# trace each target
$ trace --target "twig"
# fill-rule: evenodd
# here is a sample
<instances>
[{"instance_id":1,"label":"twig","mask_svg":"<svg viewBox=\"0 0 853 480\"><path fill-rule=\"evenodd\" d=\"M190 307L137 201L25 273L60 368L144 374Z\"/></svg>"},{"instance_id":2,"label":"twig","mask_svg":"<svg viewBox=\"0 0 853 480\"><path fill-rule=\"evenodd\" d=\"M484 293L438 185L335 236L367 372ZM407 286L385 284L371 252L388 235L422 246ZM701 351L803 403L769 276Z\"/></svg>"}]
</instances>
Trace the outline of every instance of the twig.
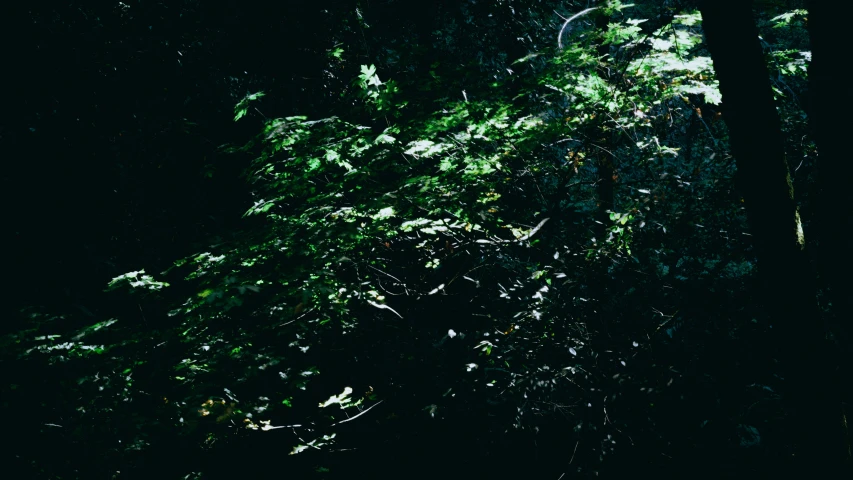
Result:
<instances>
[{"instance_id":1,"label":"twig","mask_svg":"<svg viewBox=\"0 0 853 480\"><path fill-rule=\"evenodd\" d=\"M400 284L405 286L403 282L397 278L377 268L370 265L367 265L368 267L381 273L395 280L400 283Z\"/></svg>"},{"instance_id":2,"label":"twig","mask_svg":"<svg viewBox=\"0 0 853 480\"><path fill-rule=\"evenodd\" d=\"M396 311L392 308L390 306L377 303L371 300L367 300L368 303L373 306L380 309L387 309L389 310L402 319L403 317Z\"/></svg>"},{"instance_id":3,"label":"twig","mask_svg":"<svg viewBox=\"0 0 853 480\"><path fill-rule=\"evenodd\" d=\"M535 227L528 233L514 240L507 240L499 239L495 240L481 239L477 240L476 243L501 244L499 243L519 243L528 240L540 230L541 228L550 218L545 218Z\"/></svg>"},{"instance_id":4,"label":"twig","mask_svg":"<svg viewBox=\"0 0 853 480\"><path fill-rule=\"evenodd\" d=\"M337 425L351 421L357 418L366 413L372 409L376 406L382 403L385 400L380 400L380 401L366 409L354 416L341 421L334 424L332 425Z\"/></svg>"},{"instance_id":5,"label":"twig","mask_svg":"<svg viewBox=\"0 0 853 480\"><path fill-rule=\"evenodd\" d=\"M579 17L599 8L600 7L590 7L568 18L563 25L559 32L557 42L558 40L558 48L561 49L563 48L562 43L562 36L563 32L571 21L572 21Z\"/></svg>"},{"instance_id":6,"label":"twig","mask_svg":"<svg viewBox=\"0 0 853 480\"><path fill-rule=\"evenodd\" d=\"M303 313L303 314L296 318L287 322L285 322L277 326L277 327L281 327L289 325L302 318L315 309L311 308Z\"/></svg>"}]
</instances>

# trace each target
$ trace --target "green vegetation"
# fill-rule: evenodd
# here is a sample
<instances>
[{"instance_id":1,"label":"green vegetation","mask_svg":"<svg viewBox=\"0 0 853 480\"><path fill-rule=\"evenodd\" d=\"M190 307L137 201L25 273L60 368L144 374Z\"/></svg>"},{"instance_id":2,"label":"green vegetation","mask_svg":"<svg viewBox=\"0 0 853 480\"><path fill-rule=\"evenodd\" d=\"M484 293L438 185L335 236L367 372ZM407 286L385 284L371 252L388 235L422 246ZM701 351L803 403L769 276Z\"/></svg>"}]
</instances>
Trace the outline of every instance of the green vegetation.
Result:
<instances>
[{"instance_id":1,"label":"green vegetation","mask_svg":"<svg viewBox=\"0 0 853 480\"><path fill-rule=\"evenodd\" d=\"M817 175L812 113L804 110L811 56L805 6L797 2L763 3L753 19L748 4L606 1L590 9L554 2L438 2L409 17L399 2L333 2L312 8L311 24L285 6L286 22L303 33L288 47L307 62L272 79L263 55L250 52L275 36L237 41L250 71L230 93L214 100L188 90L187 102L235 105L232 111L202 104L194 116L168 118L171 151L196 165L177 178L230 208L153 199L166 184L155 172L170 161L155 153L126 157L136 144L116 147L121 174L106 181L147 192L119 197L132 216L103 226L113 238L122 231L142 246L129 254L111 246L112 267L86 305L66 300L23 299L14 307L20 320L2 338L2 404L11 419L14 478L342 478L346 476L484 478L614 478L647 474L665 478L737 478L786 471L800 454L818 476L842 467L847 432L837 432L846 384L832 373L847 347L842 327L823 332L819 318L845 318L842 275L812 265L806 252L845 248L846 243L814 242L810 232L821 219L816 198L832 189ZM108 31L166 30L143 59L167 47L186 48L192 72L235 71L214 51L196 51L208 35L221 40L270 26L269 11L235 14L239 28L211 24L180 34L166 5L122 4L118 11L80 8ZM155 256L142 252L167 236L144 231L162 213L161 226L189 236ZM156 151L158 126L138 125L138 142ZM202 19L207 8L180 1L181 18ZM57 285L72 284L85 263L60 270ZM717 20L731 14L735 41L724 39ZM188 140L215 136L225 144L202 147ZM228 10L206 21L227 23ZM827 101L811 92L815 106Z\"/></svg>"}]
</instances>

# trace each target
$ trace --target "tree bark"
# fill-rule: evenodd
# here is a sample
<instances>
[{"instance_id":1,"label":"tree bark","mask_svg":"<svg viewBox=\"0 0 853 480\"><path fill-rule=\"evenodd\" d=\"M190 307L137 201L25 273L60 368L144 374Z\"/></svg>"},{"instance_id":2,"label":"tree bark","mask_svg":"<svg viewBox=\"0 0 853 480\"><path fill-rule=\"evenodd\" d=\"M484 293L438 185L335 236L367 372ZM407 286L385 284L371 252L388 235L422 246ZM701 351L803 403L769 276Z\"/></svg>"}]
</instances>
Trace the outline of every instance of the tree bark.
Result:
<instances>
[{"instance_id":1,"label":"tree bark","mask_svg":"<svg viewBox=\"0 0 853 480\"><path fill-rule=\"evenodd\" d=\"M825 331L816 302L814 276L806 255L804 237L785 155L782 132L752 11L752 2L741 0L699 0L707 46L710 51L723 99L723 116L729 131L730 142L738 170L738 184L743 196L757 257L765 309L769 316L774 334L768 352L774 352L782 367L785 380L785 399L793 414L790 431L795 464L801 474L807 473L815 478L835 478L842 456L840 400L832 394L826 351Z\"/></svg>"}]
</instances>

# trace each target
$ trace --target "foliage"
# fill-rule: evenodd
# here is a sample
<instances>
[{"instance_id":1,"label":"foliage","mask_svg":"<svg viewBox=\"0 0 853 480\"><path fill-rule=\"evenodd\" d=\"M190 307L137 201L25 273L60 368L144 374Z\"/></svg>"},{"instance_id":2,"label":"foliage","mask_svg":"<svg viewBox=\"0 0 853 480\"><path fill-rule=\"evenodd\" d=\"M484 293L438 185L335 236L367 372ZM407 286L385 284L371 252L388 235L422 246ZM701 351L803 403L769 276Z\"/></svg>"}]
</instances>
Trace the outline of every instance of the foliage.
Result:
<instances>
[{"instance_id":1,"label":"foliage","mask_svg":"<svg viewBox=\"0 0 853 480\"><path fill-rule=\"evenodd\" d=\"M743 291L754 271L724 127L716 115L720 97L709 56L703 49L700 15L685 10L663 24L646 14L652 7L611 4L565 35L563 50L551 43L515 60L483 60L486 69L510 68L508 75L471 78L434 62L426 75L406 74L404 47L389 43L378 61L349 70L351 45L329 49L327 59L355 79L337 84L341 106L328 116L256 116L273 93L249 93L235 105L234 120L252 119L262 126L252 140L227 151L254 158L243 174L254 198L243 215L245 228L232 238L180 259L157 280L140 269L112 279L107 290L132 293L123 299L140 311L76 327L44 314L32 314L31 328L7 337L8 354L29 365L60 365L75 376L63 384L68 402L47 407L81 442L109 453L102 470L144 470L146 453L178 444L181 452L208 451L208 460L247 445L269 444L274 451L311 456L324 472L332 466L323 453L373 443L392 450L397 429L413 432L439 421L467 433L447 443L460 446L505 444L527 456L537 432L547 432L564 453L574 447L572 470L595 476L621 445L646 443L674 454L681 448L666 441L678 422L658 412L694 401L707 406L719 400L711 382L697 385L691 374L705 367L690 348L710 352L726 338L752 335L760 322L745 299L717 303L722 293ZM786 89L797 91L805 57L798 49L776 49L770 56ZM462 23L448 23L431 38L463 56ZM730 426L743 446L755 445L759 436L746 410ZM187 460L174 467L176 476L215 472L217 463ZM699 410L688 436L701 439L710 414ZM612 208L602 208L601 182L614 185ZM773 19L780 30L792 27L796 12ZM370 18L357 9L358 29L372 29ZM757 403L774 398L769 387L756 395ZM606 29L595 28L595 15L607 14ZM112 419L101 429L91 425L102 418ZM803 122L793 121L785 126L798 132ZM736 317L741 327L721 324ZM614 167L605 179L605 161Z\"/></svg>"}]
</instances>

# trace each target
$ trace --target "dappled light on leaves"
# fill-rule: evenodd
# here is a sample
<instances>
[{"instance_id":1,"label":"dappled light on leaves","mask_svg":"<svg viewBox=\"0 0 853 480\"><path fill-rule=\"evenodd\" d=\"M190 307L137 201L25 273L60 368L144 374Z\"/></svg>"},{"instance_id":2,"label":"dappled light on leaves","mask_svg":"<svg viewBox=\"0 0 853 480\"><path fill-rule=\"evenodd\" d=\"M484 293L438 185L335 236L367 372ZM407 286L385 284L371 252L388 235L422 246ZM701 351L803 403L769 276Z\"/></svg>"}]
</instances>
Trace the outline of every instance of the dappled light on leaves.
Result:
<instances>
[{"instance_id":1,"label":"dappled light on leaves","mask_svg":"<svg viewBox=\"0 0 853 480\"><path fill-rule=\"evenodd\" d=\"M312 47L323 63L311 91L243 90L231 100L241 144L223 146L221 162L245 160L242 176L252 197L241 204L242 228L187 250L163 272L132 271L111 279L105 287L124 308L106 319L77 308L85 323L29 309L26 327L2 339L7 358L35 368L62 366L47 378L62 384L64 403L29 408L109 453L112 462L149 472L145 459L128 452L202 451L180 471L226 476L226 458L289 454L296 475L343 475L353 454L378 471L374 458L446 455L448 465L469 455L491 472L532 470L531 478L582 478L624 474L642 458L654 470L702 449L721 455L730 447L756 452L777 448L782 415L771 353L749 348L772 327L750 296L758 267L738 189L720 90L697 11L653 3L602 2L586 9L558 3L492 1L422 7L437 15L460 15L439 25L426 18L411 32L383 17L383 5L366 5L326 20L338 30ZM808 56L785 37L766 53L774 68L780 110L794 112L784 128L790 143L807 135L796 98ZM803 11L794 10L767 20L774 31L792 36ZM281 108L276 96L323 96L323 108ZM745 368L752 356L770 358L765 370Z\"/></svg>"}]
</instances>

